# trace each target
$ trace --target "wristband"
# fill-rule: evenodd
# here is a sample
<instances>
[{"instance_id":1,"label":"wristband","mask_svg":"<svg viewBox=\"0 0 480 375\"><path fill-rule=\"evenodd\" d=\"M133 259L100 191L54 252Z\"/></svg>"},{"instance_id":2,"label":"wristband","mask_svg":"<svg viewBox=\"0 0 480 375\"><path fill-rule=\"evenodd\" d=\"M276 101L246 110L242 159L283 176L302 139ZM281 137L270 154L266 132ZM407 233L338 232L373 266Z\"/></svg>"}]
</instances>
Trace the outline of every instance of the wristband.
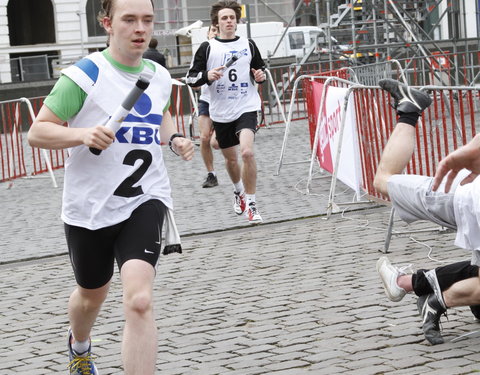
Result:
<instances>
[{"instance_id":1,"label":"wristband","mask_svg":"<svg viewBox=\"0 0 480 375\"><path fill-rule=\"evenodd\" d=\"M183 134L179 133L176 133L172 134L169 140L168 144L171 151L178 156L180 155L174 150L172 146L173 146L173 140L178 137L185 138L185 136Z\"/></svg>"}]
</instances>

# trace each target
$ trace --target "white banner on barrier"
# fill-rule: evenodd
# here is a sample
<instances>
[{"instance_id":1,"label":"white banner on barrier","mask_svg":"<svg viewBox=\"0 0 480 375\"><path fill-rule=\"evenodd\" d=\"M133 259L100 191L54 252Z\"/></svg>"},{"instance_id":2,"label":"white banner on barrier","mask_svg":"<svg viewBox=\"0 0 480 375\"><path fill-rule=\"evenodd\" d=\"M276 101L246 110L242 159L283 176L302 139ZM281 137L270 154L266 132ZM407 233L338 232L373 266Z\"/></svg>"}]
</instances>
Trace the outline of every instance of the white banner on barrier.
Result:
<instances>
[{"instance_id":1,"label":"white banner on barrier","mask_svg":"<svg viewBox=\"0 0 480 375\"><path fill-rule=\"evenodd\" d=\"M350 95L345 114L345 126L343 134L343 140L340 140L340 128L342 121L342 111L345 97L348 93L348 89L329 86L326 92L326 100L320 120L318 138L317 157L321 168L333 174L336 161L338 147L341 147L340 158L336 175L338 179L354 190L357 196L358 201L361 196L361 176L360 157L356 124L355 108L352 95ZM319 111L324 84L317 82L312 82L313 86L313 94L316 112Z\"/></svg>"}]
</instances>

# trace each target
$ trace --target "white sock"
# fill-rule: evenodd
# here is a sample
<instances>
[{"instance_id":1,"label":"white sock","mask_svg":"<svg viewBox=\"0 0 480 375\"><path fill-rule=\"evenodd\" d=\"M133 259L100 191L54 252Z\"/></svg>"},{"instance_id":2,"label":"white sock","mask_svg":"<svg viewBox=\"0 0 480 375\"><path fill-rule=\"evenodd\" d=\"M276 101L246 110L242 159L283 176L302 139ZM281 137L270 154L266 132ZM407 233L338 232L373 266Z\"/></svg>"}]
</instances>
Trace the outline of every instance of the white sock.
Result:
<instances>
[{"instance_id":1,"label":"white sock","mask_svg":"<svg viewBox=\"0 0 480 375\"><path fill-rule=\"evenodd\" d=\"M238 193L240 193L244 191L244 188L242 180L238 181L240 182L234 183L234 191Z\"/></svg>"},{"instance_id":2,"label":"white sock","mask_svg":"<svg viewBox=\"0 0 480 375\"><path fill-rule=\"evenodd\" d=\"M256 201L255 194L246 194L245 196L246 198L246 202L247 206L251 203L255 203Z\"/></svg>"},{"instance_id":3,"label":"white sock","mask_svg":"<svg viewBox=\"0 0 480 375\"><path fill-rule=\"evenodd\" d=\"M75 340L73 344L72 343L72 348L78 355L83 356L87 354L88 353L86 353L90 346L90 341L89 339L87 340L82 342L78 341Z\"/></svg>"},{"instance_id":4,"label":"white sock","mask_svg":"<svg viewBox=\"0 0 480 375\"><path fill-rule=\"evenodd\" d=\"M213 174L211 175L216 176L216 172L214 171L209 171L208 174Z\"/></svg>"}]
</instances>

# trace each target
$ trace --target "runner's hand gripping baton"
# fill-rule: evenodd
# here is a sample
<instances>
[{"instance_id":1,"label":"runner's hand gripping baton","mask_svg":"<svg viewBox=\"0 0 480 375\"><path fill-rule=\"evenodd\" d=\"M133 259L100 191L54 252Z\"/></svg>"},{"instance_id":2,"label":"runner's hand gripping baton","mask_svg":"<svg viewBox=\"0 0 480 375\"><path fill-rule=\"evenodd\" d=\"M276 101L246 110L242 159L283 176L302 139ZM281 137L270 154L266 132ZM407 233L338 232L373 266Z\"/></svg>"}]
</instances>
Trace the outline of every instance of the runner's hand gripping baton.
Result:
<instances>
[{"instance_id":1,"label":"runner's hand gripping baton","mask_svg":"<svg viewBox=\"0 0 480 375\"><path fill-rule=\"evenodd\" d=\"M115 133L117 131L122 123L141 95L147 88L150 82L147 79L140 76L135 85L124 100L122 104L117 109L104 126L111 128ZM102 150L90 147L91 152L96 155L101 155Z\"/></svg>"}]
</instances>

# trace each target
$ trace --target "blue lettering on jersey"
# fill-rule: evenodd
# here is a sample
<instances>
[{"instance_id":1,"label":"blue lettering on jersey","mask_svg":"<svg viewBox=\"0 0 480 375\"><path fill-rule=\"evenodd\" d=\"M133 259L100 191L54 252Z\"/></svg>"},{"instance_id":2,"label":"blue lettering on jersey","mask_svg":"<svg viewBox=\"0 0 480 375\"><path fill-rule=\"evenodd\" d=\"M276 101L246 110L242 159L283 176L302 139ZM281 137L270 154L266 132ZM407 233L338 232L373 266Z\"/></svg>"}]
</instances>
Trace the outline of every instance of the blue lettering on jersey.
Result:
<instances>
[{"instance_id":1,"label":"blue lettering on jersey","mask_svg":"<svg viewBox=\"0 0 480 375\"><path fill-rule=\"evenodd\" d=\"M115 136L118 141L118 142L123 143L128 143L128 141L124 136L130 129L130 127L122 127L117 131Z\"/></svg>"},{"instance_id":2,"label":"blue lettering on jersey","mask_svg":"<svg viewBox=\"0 0 480 375\"><path fill-rule=\"evenodd\" d=\"M140 126L126 127L128 126L122 126L116 133L116 139L119 143L123 143L140 144L149 145L153 143L160 145L159 128L146 127ZM131 132L131 137L127 137L127 133L129 136Z\"/></svg>"},{"instance_id":3,"label":"blue lettering on jersey","mask_svg":"<svg viewBox=\"0 0 480 375\"><path fill-rule=\"evenodd\" d=\"M157 126L161 125L162 119L163 119L163 115L159 114L150 114L144 117L137 116L131 113L130 112L125 118L123 122L126 123L143 123Z\"/></svg>"},{"instance_id":4,"label":"blue lettering on jersey","mask_svg":"<svg viewBox=\"0 0 480 375\"><path fill-rule=\"evenodd\" d=\"M132 130L133 134L132 135L132 143L135 144L151 144L152 142L152 136L154 132L152 128L147 128L133 127Z\"/></svg>"}]
</instances>

